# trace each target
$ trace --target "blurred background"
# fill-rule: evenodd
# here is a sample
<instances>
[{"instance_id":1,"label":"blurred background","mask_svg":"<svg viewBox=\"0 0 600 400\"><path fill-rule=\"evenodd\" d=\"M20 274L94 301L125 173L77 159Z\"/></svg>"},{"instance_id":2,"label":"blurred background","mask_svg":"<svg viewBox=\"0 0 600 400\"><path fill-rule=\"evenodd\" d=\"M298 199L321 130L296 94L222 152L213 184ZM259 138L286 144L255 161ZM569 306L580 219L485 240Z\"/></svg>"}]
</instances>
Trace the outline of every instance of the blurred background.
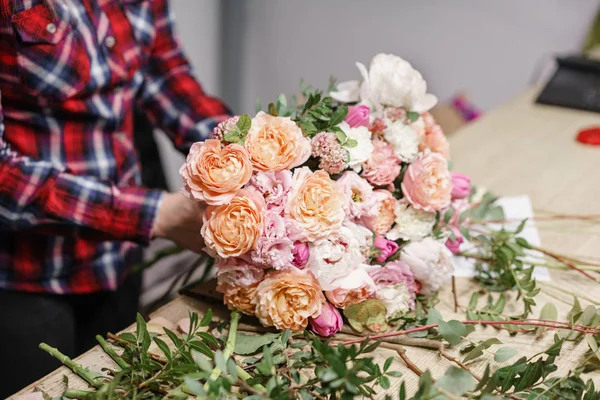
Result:
<instances>
[{"instance_id":1,"label":"blurred background","mask_svg":"<svg viewBox=\"0 0 600 400\"><path fill-rule=\"evenodd\" d=\"M199 79L207 92L223 98L235 113L254 112L257 96L265 103L276 99L279 93L296 93L300 78L315 86L326 87L331 74L341 81L360 78L355 62L369 63L372 57L379 52L393 53L406 59L421 72L428 83L430 92L438 96L443 105L459 93L467 93L471 103L484 112L503 103L533 84L540 83L553 71L555 55L580 53L600 4L600 0L505 0L499 1L453 0L410 1L406 0L280 0L170 0L177 18L177 26L183 45ZM171 261L146 272L144 303L150 302L169 286L174 270L194 259L194 255L181 255L179 264ZM184 157L175 152L167 139L158 131L156 136L168 186L173 191L181 186L178 171ZM165 245L155 242L154 249Z\"/></svg>"}]
</instances>

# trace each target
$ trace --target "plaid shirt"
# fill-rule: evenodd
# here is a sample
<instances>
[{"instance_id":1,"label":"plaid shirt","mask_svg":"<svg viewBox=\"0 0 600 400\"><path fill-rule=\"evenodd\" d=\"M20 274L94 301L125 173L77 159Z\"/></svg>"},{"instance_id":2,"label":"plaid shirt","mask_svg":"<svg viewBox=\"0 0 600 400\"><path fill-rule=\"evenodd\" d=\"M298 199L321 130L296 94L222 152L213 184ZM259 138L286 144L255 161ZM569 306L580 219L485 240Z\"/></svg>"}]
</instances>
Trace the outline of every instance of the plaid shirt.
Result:
<instances>
[{"instance_id":1,"label":"plaid shirt","mask_svg":"<svg viewBox=\"0 0 600 400\"><path fill-rule=\"evenodd\" d=\"M138 244L147 244L162 192L141 188L139 168L133 142L132 121L134 101L143 108L152 122L168 134L178 149L185 152L193 142L205 139L216 123L224 119L228 111L217 99L206 96L190 72L190 67L173 32L173 19L166 0L0 0L0 289L58 293L85 293L115 289L124 278L131 254ZM55 1L56 17L44 2Z\"/></svg>"}]
</instances>

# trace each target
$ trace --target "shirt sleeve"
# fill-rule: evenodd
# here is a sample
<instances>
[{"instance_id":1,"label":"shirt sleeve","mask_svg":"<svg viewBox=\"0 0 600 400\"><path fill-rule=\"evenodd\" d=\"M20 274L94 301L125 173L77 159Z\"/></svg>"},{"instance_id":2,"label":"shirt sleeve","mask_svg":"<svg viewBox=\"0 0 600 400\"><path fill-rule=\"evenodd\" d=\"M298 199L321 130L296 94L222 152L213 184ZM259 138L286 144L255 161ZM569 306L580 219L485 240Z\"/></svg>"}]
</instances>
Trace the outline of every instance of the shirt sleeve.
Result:
<instances>
[{"instance_id":1,"label":"shirt sleeve","mask_svg":"<svg viewBox=\"0 0 600 400\"><path fill-rule=\"evenodd\" d=\"M140 95L141 104L153 124L165 131L180 151L187 153L193 143L207 139L215 126L230 116L230 112L220 100L206 95L192 73L190 64L184 54L174 29L174 17L168 5L168 0L155 0L154 6L156 34L148 64L144 69L144 82Z\"/></svg>"},{"instance_id":2,"label":"shirt sleeve","mask_svg":"<svg viewBox=\"0 0 600 400\"><path fill-rule=\"evenodd\" d=\"M124 240L138 242L144 244L149 241L153 222L162 196L162 192L135 187L117 187L111 183L102 181L95 177L74 175L64 168L47 161L36 160L13 151L5 140L1 96L0 92L0 230L7 231L32 230L39 233L77 236L102 240Z\"/></svg>"}]
</instances>

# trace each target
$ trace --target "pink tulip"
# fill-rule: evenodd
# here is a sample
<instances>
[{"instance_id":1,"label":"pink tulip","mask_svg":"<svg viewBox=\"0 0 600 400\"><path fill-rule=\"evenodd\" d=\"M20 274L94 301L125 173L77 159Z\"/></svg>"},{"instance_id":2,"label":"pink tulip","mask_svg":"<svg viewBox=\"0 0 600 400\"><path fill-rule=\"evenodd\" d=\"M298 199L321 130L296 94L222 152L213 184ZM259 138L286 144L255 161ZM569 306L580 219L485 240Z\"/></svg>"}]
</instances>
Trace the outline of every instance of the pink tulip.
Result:
<instances>
[{"instance_id":1,"label":"pink tulip","mask_svg":"<svg viewBox=\"0 0 600 400\"><path fill-rule=\"evenodd\" d=\"M456 254L460 252L460 246L464 241L463 235L461 233L456 227L452 227L452 230L454 234L455 238L453 241L451 238L448 238L445 244L448 249L454 254Z\"/></svg>"},{"instance_id":2,"label":"pink tulip","mask_svg":"<svg viewBox=\"0 0 600 400\"><path fill-rule=\"evenodd\" d=\"M301 270L305 266L308 260L310 254L308 244L300 242L295 242L292 252L293 257L292 264L293 265Z\"/></svg>"},{"instance_id":3,"label":"pink tulip","mask_svg":"<svg viewBox=\"0 0 600 400\"><path fill-rule=\"evenodd\" d=\"M368 127L369 123L370 115L370 107L363 105L358 106L348 106L348 113L345 120L351 127L355 127L362 126Z\"/></svg>"},{"instance_id":4,"label":"pink tulip","mask_svg":"<svg viewBox=\"0 0 600 400\"><path fill-rule=\"evenodd\" d=\"M453 172L451 173L452 191L451 195L453 200L459 199L463 199L469 196L471 189L471 179L467 176L463 174Z\"/></svg>"},{"instance_id":5,"label":"pink tulip","mask_svg":"<svg viewBox=\"0 0 600 400\"><path fill-rule=\"evenodd\" d=\"M391 256L396 253L399 247L395 242L386 239L380 236L376 236L374 243L374 247L380 250L381 254L375 260L379 262L384 262Z\"/></svg>"},{"instance_id":6,"label":"pink tulip","mask_svg":"<svg viewBox=\"0 0 600 400\"><path fill-rule=\"evenodd\" d=\"M340 331L343 325L343 321L340 312L331 304L327 302L323 305L321 314L316 318L310 318L309 320L312 330L317 334L323 337L329 337Z\"/></svg>"}]
</instances>

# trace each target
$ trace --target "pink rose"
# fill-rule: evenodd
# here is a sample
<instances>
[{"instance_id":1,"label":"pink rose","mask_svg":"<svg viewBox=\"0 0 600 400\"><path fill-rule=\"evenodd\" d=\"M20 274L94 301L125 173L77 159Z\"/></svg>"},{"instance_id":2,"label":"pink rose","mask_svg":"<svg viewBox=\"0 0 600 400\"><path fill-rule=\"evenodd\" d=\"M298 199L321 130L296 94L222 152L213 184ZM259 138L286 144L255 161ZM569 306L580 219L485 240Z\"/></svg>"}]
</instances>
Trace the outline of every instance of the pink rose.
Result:
<instances>
[{"instance_id":1,"label":"pink rose","mask_svg":"<svg viewBox=\"0 0 600 400\"><path fill-rule=\"evenodd\" d=\"M450 152L448 140L444 134L442 128L438 125L433 117L430 113L427 112L422 114L422 117L424 124L425 133L419 146L419 151L424 152L427 148L433 152L441 154L445 159L450 160Z\"/></svg>"},{"instance_id":2,"label":"pink rose","mask_svg":"<svg viewBox=\"0 0 600 400\"><path fill-rule=\"evenodd\" d=\"M218 283L217 290L224 293L228 287L236 287L238 286L247 288L260 282L264 276L264 270L252 264L241 258L228 258L220 261L217 265L217 279Z\"/></svg>"},{"instance_id":3,"label":"pink rose","mask_svg":"<svg viewBox=\"0 0 600 400\"><path fill-rule=\"evenodd\" d=\"M370 268L369 273L376 285L378 290L383 288L400 284L406 284L410 296L409 303L410 309L414 308L416 296L418 292L418 287L413 274L410 268L406 263L399 261L388 262L384 267L372 266Z\"/></svg>"},{"instance_id":4,"label":"pink rose","mask_svg":"<svg viewBox=\"0 0 600 400\"><path fill-rule=\"evenodd\" d=\"M302 269L307 263L309 258L310 252L308 244L301 242L297 241L294 245L292 252L293 257L292 264L296 267Z\"/></svg>"},{"instance_id":5,"label":"pink rose","mask_svg":"<svg viewBox=\"0 0 600 400\"><path fill-rule=\"evenodd\" d=\"M355 127L362 126L368 127L370 118L370 108L365 105L360 105L358 106L348 106L348 113L345 120L351 127Z\"/></svg>"},{"instance_id":6,"label":"pink rose","mask_svg":"<svg viewBox=\"0 0 600 400\"><path fill-rule=\"evenodd\" d=\"M381 254L375 260L379 262L384 262L391 256L396 253L399 247L395 242L388 240L381 236L376 236L374 243L374 247L380 250Z\"/></svg>"},{"instance_id":7,"label":"pink rose","mask_svg":"<svg viewBox=\"0 0 600 400\"><path fill-rule=\"evenodd\" d=\"M255 248L250 255L253 262L266 268L283 269L291 266L293 259L292 251L294 247L292 240L289 237L285 218L280 215L274 210L268 210L265 216L263 232L256 244Z\"/></svg>"},{"instance_id":8,"label":"pink rose","mask_svg":"<svg viewBox=\"0 0 600 400\"><path fill-rule=\"evenodd\" d=\"M466 175L454 172L451 172L452 192L451 191L452 200L463 199L468 197L471 191L471 179Z\"/></svg>"},{"instance_id":9,"label":"pink rose","mask_svg":"<svg viewBox=\"0 0 600 400\"><path fill-rule=\"evenodd\" d=\"M276 172L259 172L254 175L250 181L250 185L257 189L263 196L269 210L274 210L283 216L283 211L287 200L287 196L292 186L292 172L287 170Z\"/></svg>"},{"instance_id":10,"label":"pink rose","mask_svg":"<svg viewBox=\"0 0 600 400\"><path fill-rule=\"evenodd\" d=\"M373 197L376 203L374 209L377 211L373 214L369 214L362 217L361 222L369 229L380 235L385 235L392 227L396 218L395 214L396 200L393 196L392 193L386 190L375 190L373 193Z\"/></svg>"},{"instance_id":11,"label":"pink rose","mask_svg":"<svg viewBox=\"0 0 600 400\"><path fill-rule=\"evenodd\" d=\"M309 320L312 330L317 334L323 337L329 337L340 331L343 325L343 321L340 313L334 306L327 302L322 307L321 314L315 318L309 318Z\"/></svg>"},{"instance_id":12,"label":"pink rose","mask_svg":"<svg viewBox=\"0 0 600 400\"><path fill-rule=\"evenodd\" d=\"M375 186L383 186L392 184L401 171L401 160L396 154L393 147L383 140L375 139L373 142L373 151L370 159L364 163L363 167L362 176Z\"/></svg>"},{"instance_id":13,"label":"pink rose","mask_svg":"<svg viewBox=\"0 0 600 400\"><path fill-rule=\"evenodd\" d=\"M376 208L376 202L372 195L373 193L373 188L366 180L362 178L354 171L346 171L336 182L341 190L345 195L345 200L344 209L347 215L352 221L360 218L366 214L373 214L377 212Z\"/></svg>"},{"instance_id":14,"label":"pink rose","mask_svg":"<svg viewBox=\"0 0 600 400\"><path fill-rule=\"evenodd\" d=\"M414 208L428 212L438 211L448 207L451 201L452 183L446 160L443 156L437 153L426 152L420 155L416 161L409 165L401 185L403 193L408 201Z\"/></svg>"},{"instance_id":15,"label":"pink rose","mask_svg":"<svg viewBox=\"0 0 600 400\"><path fill-rule=\"evenodd\" d=\"M367 270L371 267L364 264L349 270L347 275L338 279L333 282L333 286L338 286L332 290L327 290L325 294L328 300L335 306L342 309L350 305L357 304L373 296L377 289L373 280L370 276Z\"/></svg>"},{"instance_id":16,"label":"pink rose","mask_svg":"<svg viewBox=\"0 0 600 400\"><path fill-rule=\"evenodd\" d=\"M454 227L450 228L454 234L455 239L453 240L449 237L446 242L445 244L448 249L454 254L456 254L460 252L460 246L464 241L464 240L463 236L458 228Z\"/></svg>"}]
</instances>

